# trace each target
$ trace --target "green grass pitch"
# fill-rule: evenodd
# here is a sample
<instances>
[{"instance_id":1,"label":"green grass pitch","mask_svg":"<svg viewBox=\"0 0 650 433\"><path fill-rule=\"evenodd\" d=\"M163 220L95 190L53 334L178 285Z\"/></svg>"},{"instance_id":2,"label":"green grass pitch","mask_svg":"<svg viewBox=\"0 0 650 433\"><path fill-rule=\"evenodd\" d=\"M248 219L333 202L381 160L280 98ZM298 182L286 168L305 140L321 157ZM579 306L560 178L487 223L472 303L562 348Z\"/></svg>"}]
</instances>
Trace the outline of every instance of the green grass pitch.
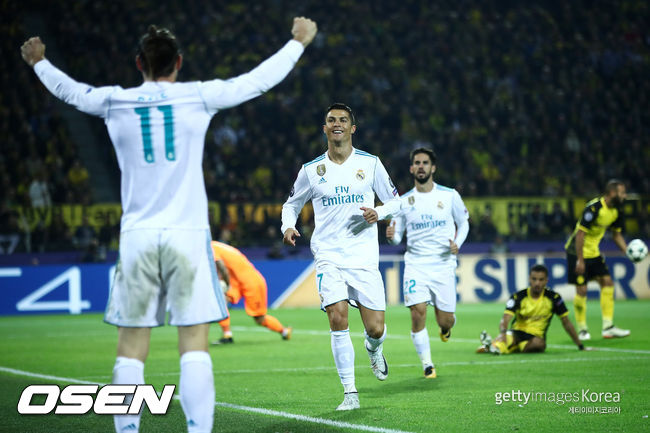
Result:
<instances>
[{"instance_id":1,"label":"green grass pitch","mask_svg":"<svg viewBox=\"0 0 650 433\"><path fill-rule=\"evenodd\" d=\"M616 305L616 325L633 330L630 337L618 340L601 340L599 302L588 303L588 321L594 338L589 344L598 351L579 352L555 317L549 330L547 352L542 354L497 356L474 353L482 328L494 334L503 311L503 304L458 305L456 325L449 343L441 343L433 318L433 309L429 309L428 327L438 379L425 380L409 335L410 319L406 307L390 307L387 311L388 337L383 347L390 369L386 382L377 381L372 374L363 345L362 328L358 313L351 308L350 325L356 352L356 377L362 409L349 412L334 412L343 395L332 357L326 315L317 309L282 309L271 312L285 324L295 327L292 340L283 342L278 335L258 326L239 309L231 312L235 344L209 347L215 369L216 403L214 432L296 432L373 431L377 432L482 431L650 431L650 301L619 301ZM115 357L116 329L103 323L99 313L75 316L49 315L0 318L0 432L112 432L113 424L111 416L18 415L16 407L22 390L30 384L109 383ZM160 390L165 383L177 384L179 368L175 327L155 328L144 378ZM597 402L581 401L562 404L540 401L496 403L496 392L543 393L549 400L551 393L582 393L582 391L620 393L620 402ZM178 400L173 400L167 415L151 416L146 409L141 424L141 432L185 432L184 418ZM586 411L604 407L621 413L570 413L573 406ZM219 339L221 329L213 324L211 339Z\"/></svg>"}]
</instances>

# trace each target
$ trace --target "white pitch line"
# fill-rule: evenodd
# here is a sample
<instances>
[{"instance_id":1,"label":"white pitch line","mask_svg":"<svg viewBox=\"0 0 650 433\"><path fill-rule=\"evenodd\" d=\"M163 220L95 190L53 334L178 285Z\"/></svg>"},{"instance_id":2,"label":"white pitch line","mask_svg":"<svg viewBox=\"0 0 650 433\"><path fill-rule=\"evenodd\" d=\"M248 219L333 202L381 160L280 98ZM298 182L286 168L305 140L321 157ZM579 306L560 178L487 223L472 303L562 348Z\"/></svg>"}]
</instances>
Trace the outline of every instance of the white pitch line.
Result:
<instances>
[{"instance_id":1,"label":"white pitch line","mask_svg":"<svg viewBox=\"0 0 650 433\"><path fill-rule=\"evenodd\" d=\"M647 360L648 358L644 356L636 356L632 357L594 357L541 359L537 357L528 359L518 359L485 361L466 361L436 362L436 367L465 366L495 366L513 364L536 363L534 364L555 363L582 362L626 361L631 360ZM215 370L215 375L228 374L280 373L287 372L287 373L321 371L335 370L335 366L316 366L318 367L282 368L248 369L221 370ZM177 376L181 373L176 372L152 373L145 375L148 377L158 377ZM421 364L390 364L390 368L410 368L421 367ZM109 376L88 376L81 378L85 380L104 378ZM355 368L362 369L367 368L366 364L355 365ZM491 358L487 354L482 356L486 358ZM513 355L518 358L523 355ZM85 383L97 383L95 382L82 382ZM491 356L493 359L498 357Z\"/></svg>"},{"instance_id":2,"label":"white pitch line","mask_svg":"<svg viewBox=\"0 0 650 433\"><path fill-rule=\"evenodd\" d=\"M356 424L322 418L314 417L267 409L234 404L225 402L220 402L216 401L214 406L222 407L245 412L250 412L270 416L285 418L339 428L344 428L362 431L381 433L410 433L406 431L371 426L362 424ZM97 383L97 382L57 376L36 373L0 366L0 372L4 372L10 374L57 382L72 383L107 385L104 383ZM175 395L174 400L180 400L179 396Z\"/></svg>"},{"instance_id":3,"label":"white pitch line","mask_svg":"<svg viewBox=\"0 0 650 433\"><path fill-rule=\"evenodd\" d=\"M381 433L408 433L404 431L377 427L360 424L353 424L345 422L326 419L301 415L297 415L285 412L251 407L226 403L221 403L217 402L216 405L233 409L258 413L271 416L288 418L300 421L310 422L340 428L347 428L357 430Z\"/></svg>"},{"instance_id":4,"label":"white pitch line","mask_svg":"<svg viewBox=\"0 0 650 433\"><path fill-rule=\"evenodd\" d=\"M601 351L620 353L647 354L650 355L650 350L634 349L625 349L602 347L594 347L594 350ZM321 336L330 336L330 331L294 329L293 334L299 334ZM268 333L268 329L260 327L238 326L232 326L231 329L235 331L252 332ZM479 339L456 338L452 336L449 342L458 343L463 343L480 344ZM407 335L397 334L388 334L385 339L400 340L411 340L411 337ZM549 344L546 346L550 348L567 349L571 349L575 350L577 346L569 345L563 345ZM360 338L364 337L363 333L358 333L350 332L351 336L354 337ZM430 340L436 340L433 336Z\"/></svg>"}]
</instances>

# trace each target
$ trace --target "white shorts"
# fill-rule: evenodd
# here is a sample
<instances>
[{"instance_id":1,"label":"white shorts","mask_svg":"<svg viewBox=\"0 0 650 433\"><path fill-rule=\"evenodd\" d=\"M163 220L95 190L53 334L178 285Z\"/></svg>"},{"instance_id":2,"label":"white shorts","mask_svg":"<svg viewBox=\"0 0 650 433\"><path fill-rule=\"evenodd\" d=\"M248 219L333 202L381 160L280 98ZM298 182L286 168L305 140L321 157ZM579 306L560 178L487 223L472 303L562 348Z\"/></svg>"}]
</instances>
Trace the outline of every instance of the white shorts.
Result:
<instances>
[{"instance_id":1,"label":"white shorts","mask_svg":"<svg viewBox=\"0 0 650 433\"><path fill-rule=\"evenodd\" d=\"M351 306L358 307L359 304L371 310L385 311L386 307L385 289L382 277L378 269L346 268L339 267L329 262L316 263L316 282L323 310L328 306L347 299Z\"/></svg>"},{"instance_id":2,"label":"white shorts","mask_svg":"<svg viewBox=\"0 0 650 433\"><path fill-rule=\"evenodd\" d=\"M403 284L404 303L408 307L425 302L435 306L442 311L454 313L455 311L457 294L456 291L456 276L455 272L456 266L455 264L419 265L406 265L404 273Z\"/></svg>"},{"instance_id":3,"label":"white shorts","mask_svg":"<svg viewBox=\"0 0 650 433\"><path fill-rule=\"evenodd\" d=\"M151 229L138 229L120 233L119 257L104 319L107 323L122 327L154 327L164 325L166 312L170 311L169 324L176 326L187 326L223 320L228 316L226 304L219 282L210 242L210 234L209 230Z\"/></svg>"}]
</instances>

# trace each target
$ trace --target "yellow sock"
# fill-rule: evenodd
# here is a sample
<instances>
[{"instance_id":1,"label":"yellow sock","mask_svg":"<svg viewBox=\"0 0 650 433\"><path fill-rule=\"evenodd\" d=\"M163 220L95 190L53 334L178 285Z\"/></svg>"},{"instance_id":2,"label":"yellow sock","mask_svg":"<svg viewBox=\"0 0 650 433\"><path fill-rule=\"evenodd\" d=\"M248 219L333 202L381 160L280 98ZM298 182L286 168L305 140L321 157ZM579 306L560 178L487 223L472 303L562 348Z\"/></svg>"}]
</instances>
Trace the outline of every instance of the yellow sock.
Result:
<instances>
[{"instance_id":1,"label":"yellow sock","mask_svg":"<svg viewBox=\"0 0 650 433\"><path fill-rule=\"evenodd\" d=\"M586 296L582 296L576 293L573 303L574 307L574 311L578 330L587 330L586 317Z\"/></svg>"},{"instance_id":2,"label":"yellow sock","mask_svg":"<svg viewBox=\"0 0 650 433\"><path fill-rule=\"evenodd\" d=\"M517 347L519 352L524 352L524 350L529 341L527 340L528 341L523 341L518 343Z\"/></svg>"},{"instance_id":3,"label":"yellow sock","mask_svg":"<svg viewBox=\"0 0 650 433\"><path fill-rule=\"evenodd\" d=\"M508 354L508 348L506 343L502 341L496 341L492 343L494 346L498 348L501 354Z\"/></svg>"},{"instance_id":4,"label":"yellow sock","mask_svg":"<svg viewBox=\"0 0 650 433\"><path fill-rule=\"evenodd\" d=\"M514 352L518 350L518 346L513 344L514 339L512 335L508 334L507 336L506 334L506 342L500 341L496 341L492 344L498 348L501 354L509 354Z\"/></svg>"},{"instance_id":5,"label":"yellow sock","mask_svg":"<svg viewBox=\"0 0 650 433\"><path fill-rule=\"evenodd\" d=\"M601 289L600 300L602 316L602 323L603 329L607 328L613 325L614 307L614 286L606 286Z\"/></svg>"},{"instance_id":6,"label":"yellow sock","mask_svg":"<svg viewBox=\"0 0 650 433\"><path fill-rule=\"evenodd\" d=\"M262 323L262 326L266 327L271 330L280 333L282 332L284 328L280 321L274 317L270 315L267 314L264 319Z\"/></svg>"}]
</instances>

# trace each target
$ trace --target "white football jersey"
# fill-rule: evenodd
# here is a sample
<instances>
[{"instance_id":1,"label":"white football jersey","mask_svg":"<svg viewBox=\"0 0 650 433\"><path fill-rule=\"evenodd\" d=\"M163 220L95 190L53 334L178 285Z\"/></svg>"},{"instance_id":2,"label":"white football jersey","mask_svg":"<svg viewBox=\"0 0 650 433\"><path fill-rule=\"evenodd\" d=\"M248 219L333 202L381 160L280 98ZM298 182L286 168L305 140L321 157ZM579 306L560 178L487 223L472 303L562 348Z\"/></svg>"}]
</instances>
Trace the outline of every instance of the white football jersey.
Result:
<instances>
[{"instance_id":1,"label":"white football jersey","mask_svg":"<svg viewBox=\"0 0 650 433\"><path fill-rule=\"evenodd\" d=\"M169 228L208 229L208 211L202 164L205 136L211 119L219 110L235 106L262 94L280 82L291 70L304 50L302 43L292 40L275 54L250 72L226 81L218 79L204 82L145 82L139 87L124 89L118 86L96 87L76 82L44 59L35 65L35 71L43 83L54 95L84 112L104 118L110 137L115 149L121 173L121 195L123 214L121 224L121 231L139 228Z\"/></svg>"},{"instance_id":2,"label":"white football jersey","mask_svg":"<svg viewBox=\"0 0 650 433\"><path fill-rule=\"evenodd\" d=\"M311 240L311 249L316 261L330 262L339 267L348 268L377 268L379 255L377 224L368 224L363 217L361 207L375 208L375 192L383 204L375 209L380 220L397 213L400 205L398 192L378 157L354 148L352 153L342 165L331 161L326 153L303 165L299 172L289 197L282 208L282 234L289 228L294 228L298 215L307 200L312 200L315 220L315 228Z\"/></svg>"},{"instance_id":3,"label":"white football jersey","mask_svg":"<svg viewBox=\"0 0 650 433\"><path fill-rule=\"evenodd\" d=\"M430 264L456 260L456 256L450 253L449 239L454 240L460 246L466 237L466 233L463 234L462 239L456 240L456 226L461 227L468 223L469 214L459 194L456 190L436 184L432 191L425 193L419 192L414 188L401 197L401 209L395 220L395 235L391 243L396 244L400 242L405 230L407 235L407 250L405 254L405 264L417 264L421 263Z\"/></svg>"}]
</instances>

